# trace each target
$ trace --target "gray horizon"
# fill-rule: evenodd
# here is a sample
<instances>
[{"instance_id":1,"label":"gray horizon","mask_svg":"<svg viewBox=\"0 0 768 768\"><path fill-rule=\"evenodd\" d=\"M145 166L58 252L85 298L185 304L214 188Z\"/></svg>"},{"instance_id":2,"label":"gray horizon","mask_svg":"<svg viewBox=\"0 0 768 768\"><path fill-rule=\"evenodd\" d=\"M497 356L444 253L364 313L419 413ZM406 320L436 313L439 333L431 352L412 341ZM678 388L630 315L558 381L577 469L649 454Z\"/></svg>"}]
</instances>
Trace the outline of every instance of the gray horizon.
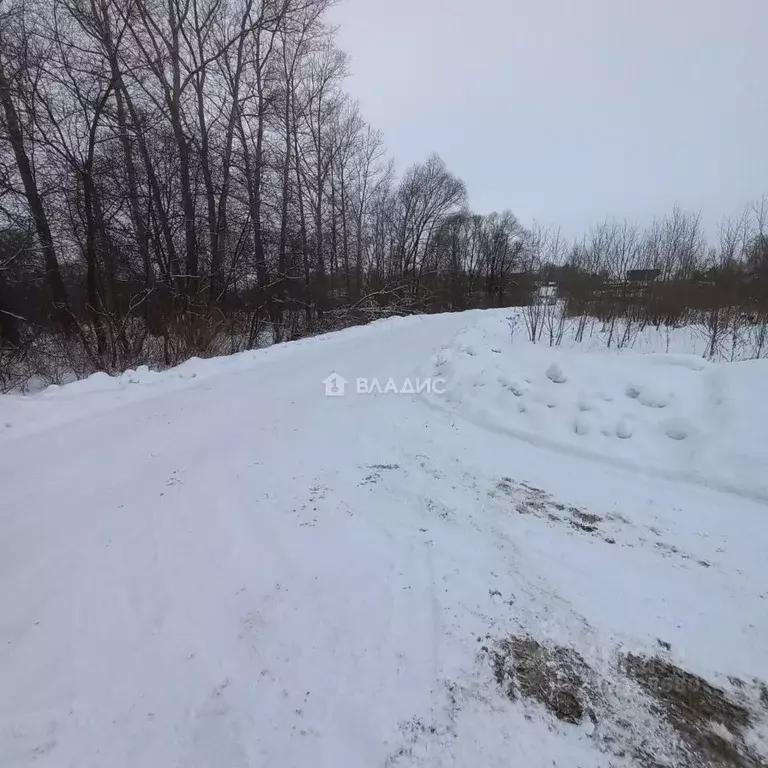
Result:
<instances>
[{"instance_id":1,"label":"gray horizon","mask_svg":"<svg viewBox=\"0 0 768 768\"><path fill-rule=\"evenodd\" d=\"M475 0L472 4L451 0L343 0L331 13L331 22L339 25L339 46L352 57L347 89L360 102L362 114L382 135L399 173L436 151L467 185L471 210L482 213L510 208L526 226L535 221L560 227L567 237L577 237L606 217L624 219L644 225L678 205L701 214L707 235L713 237L722 218L739 214L746 205L768 193L768 96L764 81L768 68L768 3L763 0L655 0L632 4L610 0Z\"/></svg>"}]
</instances>

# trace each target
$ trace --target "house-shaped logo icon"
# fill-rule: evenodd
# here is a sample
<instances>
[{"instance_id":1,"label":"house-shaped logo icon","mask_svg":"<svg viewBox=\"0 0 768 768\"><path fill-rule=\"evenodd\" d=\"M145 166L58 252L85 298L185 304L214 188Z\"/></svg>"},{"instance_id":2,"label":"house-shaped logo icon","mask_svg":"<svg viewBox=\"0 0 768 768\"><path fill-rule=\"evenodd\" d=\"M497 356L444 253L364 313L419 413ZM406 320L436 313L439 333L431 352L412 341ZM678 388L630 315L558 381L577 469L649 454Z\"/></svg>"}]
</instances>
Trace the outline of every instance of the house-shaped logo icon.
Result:
<instances>
[{"instance_id":1,"label":"house-shaped logo icon","mask_svg":"<svg viewBox=\"0 0 768 768\"><path fill-rule=\"evenodd\" d=\"M345 388L348 382L348 381L333 371L323 382L326 396L331 397L343 396L345 393Z\"/></svg>"}]
</instances>

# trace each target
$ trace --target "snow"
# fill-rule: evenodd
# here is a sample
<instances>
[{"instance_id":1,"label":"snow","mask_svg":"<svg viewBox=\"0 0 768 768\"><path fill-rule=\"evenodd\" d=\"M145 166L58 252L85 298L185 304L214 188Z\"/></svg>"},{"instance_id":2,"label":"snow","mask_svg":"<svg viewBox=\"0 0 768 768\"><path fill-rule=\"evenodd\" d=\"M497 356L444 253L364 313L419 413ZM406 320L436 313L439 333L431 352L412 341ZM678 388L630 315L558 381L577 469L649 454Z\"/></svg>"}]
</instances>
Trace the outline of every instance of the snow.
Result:
<instances>
[{"instance_id":1,"label":"snow","mask_svg":"<svg viewBox=\"0 0 768 768\"><path fill-rule=\"evenodd\" d=\"M483 647L516 632L577 649L596 672L613 680L619 651L658 652L660 639L670 645L669 659L737 695L732 678L768 680L768 567L763 553L766 531L766 361L714 365L680 352L664 355L573 346L552 349L509 337L508 311L395 319L229 358L191 361L167 372L138 369L115 377L97 376L32 396L0 397L0 766L76 767L315 766L631 766L631 760L596 748L609 723L565 725L532 701L509 701L498 688ZM325 398L323 382L333 371L347 380L442 377L446 395L372 394ZM650 725L649 703L632 687L612 703L662 757L672 747ZM767 753L768 729L762 719L746 734L754 750ZM575 509L598 517L593 533L573 526Z\"/></svg>"},{"instance_id":2,"label":"snow","mask_svg":"<svg viewBox=\"0 0 768 768\"><path fill-rule=\"evenodd\" d=\"M433 370L448 379L447 404L452 411L477 424L571 455L577 454L661 476L696 482L768 501L768 444L763 435L768 421L768 402L761 394L768 379L768 359L714 364L694 355L650 353L570 343L560 346L530 343L519 333L512 335L506 313L489 313L481 320L463 331L433 358Z\"/></svg>"}]
</instances>

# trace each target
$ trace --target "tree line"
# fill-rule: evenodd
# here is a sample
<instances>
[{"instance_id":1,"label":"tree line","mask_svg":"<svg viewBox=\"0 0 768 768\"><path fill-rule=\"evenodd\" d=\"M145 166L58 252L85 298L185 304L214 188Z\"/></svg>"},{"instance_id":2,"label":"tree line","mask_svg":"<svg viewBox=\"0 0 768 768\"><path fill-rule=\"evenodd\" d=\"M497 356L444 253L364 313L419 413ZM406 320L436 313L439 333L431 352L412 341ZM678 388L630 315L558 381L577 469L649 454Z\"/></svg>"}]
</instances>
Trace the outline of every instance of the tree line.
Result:
<instances>
[{"instance_id":1,"label":"tree line","mask_svg":"<svg viewBox=\"0 0 768 768\"><path fill-rule=\"evenodd\" d=\"M570 247L555 231L525 230L511 212L480 216L469 212L465 185L434 155L397 177L380 133L365 122L355 101L343 90L349 64L326 20L331 0L2 0L0 7L0 386L7 388L33 372L117 370L144 362L171 366L192 355L231 352L363 321L383 314L539 303L538 285L558 269L570 312L617 313L618 301L604 285L635 261L664 262L671 278L692 280L692 265L706 262L697 222L675 211L682 232L664 224L653 237L614 224L598 228L581 244ZM736 223L730 241L718 250L718 275L753 260L759 238L751 221L746 242Z\"/></svg>"},{"instance_id":2,"label":"tree line","mask_svg":"<svg viewBox=\"0 0 768 768\"><path fill-rule=\"evenodd\" d=\"M13 0L0 10L0 325L5 343L19 349L42 334L57 334L79 349L91 368L118 369L148 354L159 354L167 365L193 353L205 353L223 335L238 347L252 346L267 330L273 340L296 337L324 326L341 306L363 312L392 303L416 303L435 287L437 264L426 256L445 217L466 207L466 189L437 156L428 158L396 180L380 134L362 119L357 104L342 90L348 64L324 19L328 0ZM510 215L487 222L495 242L489 289L497 292L521 227Z\"/></svg>"},{"instance_id":3,"label":"tree line","mask_svg":"<svg viewBox=\"0 0 768 768\"><path fill-rule=\"evenodd\" d=\"M583 340L585 331L599 321L607 346L631 347L639 334L649 327L694 326L707 341L706 356L721 359L759 358L768 355L768 205L765 199L747 206L739 216L724 219L718 229L717 242L707 240L699 214L688 213L678 208L644 228L626 222L606 221L592 228L581 241L566 243L556 229L534 228L525 240L522 253L526 260L523 278L530 290L523 302L527 338L559 345L568 329L576 342Z\"/></svg>"}]
</instances>

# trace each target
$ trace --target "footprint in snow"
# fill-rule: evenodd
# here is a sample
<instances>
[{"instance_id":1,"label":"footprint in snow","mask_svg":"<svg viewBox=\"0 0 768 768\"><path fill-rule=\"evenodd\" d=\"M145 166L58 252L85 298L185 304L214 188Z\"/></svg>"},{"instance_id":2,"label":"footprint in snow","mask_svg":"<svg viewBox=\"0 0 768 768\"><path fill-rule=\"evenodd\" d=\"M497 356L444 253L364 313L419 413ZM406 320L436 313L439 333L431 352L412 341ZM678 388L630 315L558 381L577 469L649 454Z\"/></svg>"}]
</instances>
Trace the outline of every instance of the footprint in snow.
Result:
<instances>
[{"instance_id":1,"label":"footprint in snow","mask_svg":"<svg viewBox=\"0 0 768 768\"><path fill-rule=\"evenodd\" d=\"M685 419L677 418L667 420L661 425L665 435L671 439L678 441L682 441L689 437L692 431L692 427Z\"/></svg>"},{"instance_id":2,"label":"footprint in snow","mask_svg":"<svg viewBox=\"0 0 768 768\"><path fill-rule=\"evenodd\" d=\"M522 397L527 390L517 382L504 376L498 378L498 380L501 385L517 397Z\"/></svg>"},{"instance_id":3,"label":"footprint in snow","mask_svg":"<svg viewBox=\"0 0 768 768\"><path fill-rule=\"evenodd\" d=\"M574 427L573 427L575 434L583 436L588 434L591 430L590 424L588 420L584 415L580 413L576 417L574 421Z\"/></svg>"},{"instance_id":4,"label":"footprint in snow","mask_svg":"<svg viewBox=\"0 0 768 768\"><path fill-rule=\"evenodd\" d=\"M666 408L670 403L671 397L644 386L631 385L624 391L628 398L637 400L642 405L651 408Z\"/></svg>"}]
</instances>

